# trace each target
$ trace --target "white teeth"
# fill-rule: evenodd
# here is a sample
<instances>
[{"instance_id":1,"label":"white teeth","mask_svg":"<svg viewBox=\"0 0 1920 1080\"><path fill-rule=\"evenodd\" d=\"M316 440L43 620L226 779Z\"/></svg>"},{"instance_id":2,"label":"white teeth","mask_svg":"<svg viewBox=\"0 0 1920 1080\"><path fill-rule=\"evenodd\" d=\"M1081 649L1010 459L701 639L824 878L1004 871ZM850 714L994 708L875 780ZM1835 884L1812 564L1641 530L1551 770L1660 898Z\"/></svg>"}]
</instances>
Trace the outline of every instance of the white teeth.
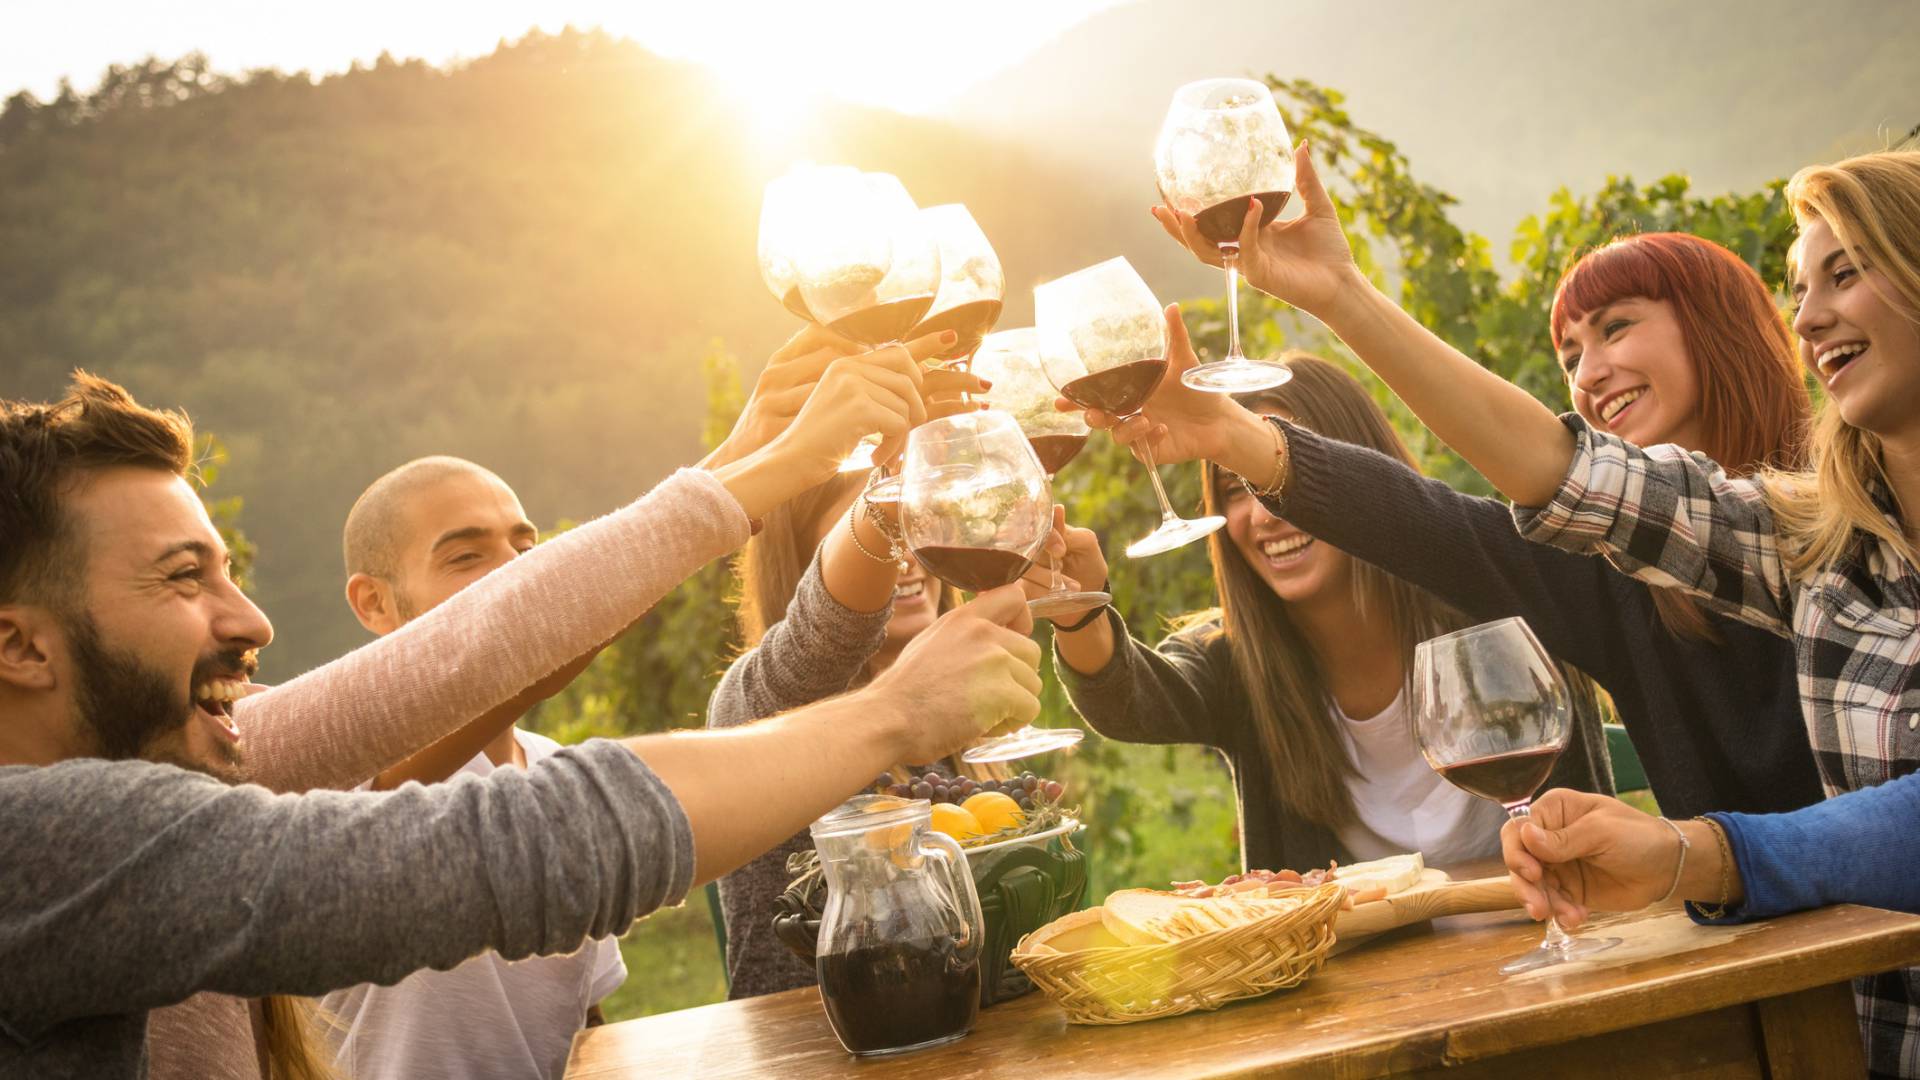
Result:
<instances>
[{"instance_id":1,"label":"white teeth","mask_svg":"<svg viewBox=\"0 0 1920 1080\"><path fill-rule=\"evenodd\" d=\"M242 696L243 684L228 679L221 679L198 685L194 690L194 700L199 701L213 701L231 703L236 701Z\"/></svg>"},{"instance_id":2,"label":"white teeth","mask_svg":"<svg viewBox=\"0 0 1920 1080\"><path fill-rule=\"evenodd\" d=\"M1609 422L1629 405L1641 398L1646 392L1646 388L1640 388L1620 395L1610 400L1605 407L1602 414L1603 421Z\"/></svg>"},{"instance_id":3,"label":"white teeth","mask_svg":"<svg viewBox=\"0 0 1920 1080\"><path fill-rule=\"evenodd\" d=\"M923 595L925 590L925 581L917 581L908 584L904 584L897 587L894 594L896 599L911 599Z\"/></svg>"},{"instance_id":4,"label":"white teeth","mask_svg":"<svg viewBox=\"0 0 1920 1080\"><path fill-rule=\"evenodd\" d=\"M1867 347L1865 343L1856 342L1833 346L1820 353L1817 358L1817 366L1823 370L1828 369L1830 365L1835 365L1860 353Z\"/></svg>"},{"instance_id":5,"label":"white teeth","mask_svg":"<svg viewBox=\"0 0 1920 1080\"><path fill-rule=\"evenodd\" d=\"M1301 534L1285 540L1265 542L1262 546L1263 554L1271 558L1293 553L1302 549L1313 542L1313 537Z\"/></svg>"}]
</instances>

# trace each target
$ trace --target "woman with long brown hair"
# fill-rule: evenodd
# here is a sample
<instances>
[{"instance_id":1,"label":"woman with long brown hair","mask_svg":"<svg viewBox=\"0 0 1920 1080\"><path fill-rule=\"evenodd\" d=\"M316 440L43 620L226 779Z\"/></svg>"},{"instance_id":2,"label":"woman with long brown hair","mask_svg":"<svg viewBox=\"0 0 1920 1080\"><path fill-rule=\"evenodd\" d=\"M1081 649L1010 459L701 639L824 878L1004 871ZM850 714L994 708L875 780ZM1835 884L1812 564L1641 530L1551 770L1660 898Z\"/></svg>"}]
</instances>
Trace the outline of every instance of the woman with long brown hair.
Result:
<instances>
[{"instance_id":1,"label":"woman with long brown hair","mask_svg":"<svg viewBox=\"0 0 1920 1080\"><path fill-rule=\"evenodd\" d=\"M890 510L864 499L865 474L846 474L811 489L766 516L762 531L749 542L737 564L742 590L737 614L746 650L727 670L711 699L706 723L715 729L740 725L842 693L887 669L905 646L959 599L956 592L928 574L900 547ZM729 996L736 999L815 984L813 968L796 958L771 932L776 898L789 886L788 856L812 848L811 836L803 832L720 880L719 890L725 925ZM897 763L892 777L904 780L910 771L981 780L1008 775L1005 766L965 764L956 757L933 763ZM934 415L958 407L950 388L963 379L975 394L986 385L959 372L932 372L928 378L940 387L929 409Z\"/></svg>"},{"instance_id":2,"label":"woman with long brown hair","mask_svg":"<svg viewBox=\"0 0 1920 1080\"><path fill-rule=\"evenodd\" d=\"M1409 722L1407 687L1415 644L1473 621L1431 594L1371 566L1266 511L1237 477L1208 464L1203 488L1209 511L1225 515L1228 525L1208 539L1220 607L1188 618L1180 629L1152 648L1131 637L1117 614L1056 628L1057 664L1077 710L1097 732L1127 741L1200 743L1220 749L1233 769L1246 867L1304 869L1416 850L1439 865L1495 854L1503 811L1447 784L1422 759ZM1367 446L1412 468L1411 455L1363 388L1333 363L1294 353L1292 382L1242 398L1252 410L1288 416L1328 437ZM1575 738L1554 769L1554 784L1611 793L1597 703L1587 681L1574 674ZM1105 564L1091 532L1069 530L1064 572L1080 581L1104 581ZM1176 312L1168 315L1176 355L1187 342Z\"/></svg>"},{"instance_id":3,"label":"woman with long brown hair","mask_svg":"<svg viewBox=\"0 0 1920 1080\"><path fill-rule=\"evenodd\" d=\"M1645 449L1581 417L1557 418L1535 400L1437 339L1358 274L1334 208L1303 146L1295 155L1305 216L1264 228L1251 216L1242 228L1243 263L1251 283L1318 316L1391 386L1427 424L1514 501L1523 535L1577 554L1599 553L1644 581L1681 588L1715 610L1792 641L1804 721L1829 795L1882 784L1920 770L1920 152L1884 152L1800 170L1785 192L1801 231L1789 258L1800 359L1828 393L1814 424L1807 469L1736 477L1707 457L1664 445ZM1920 975L1911 969L1875 977L1857 986L1871 1071L1920 1076ZM1704 818L1678 825L1669 852L1728 841L1728 822ZM1769 909L1710 892L1682 897L1716 904L1715 917L1741 919Z\"/></svg>"},{"instance_id":4,"label":"woman with long brown hair","mask_svg":"<svg viewBox=\"0 0 1920 1080\"><path fill-rule=\"evenodd\" d=\"M1462 494L1390 458L1281 420L1274 428L1228 398L1189 390L1170 377L1138 419L1114 430L1124 444L1146 439L1163 461L1203 458L1269 487L1266 508L1316 536L1430 591L1481 621L1525 617L1549 652L1581 669L1610 693L1660 806L1686 817L1715 808L1767 813L1795 809L1822 797L1800 710L1790 643L1767 631L1708 611L1681 592L1619 575L1601 561L1526 542L1515 533L1506 504ZM1564 273L1551 310L1551 336L1576 411L1592 425L1644 443L1673 443L1710 454L1739 475L1803 460L1809 406L1788 330L1760 276L1726 248L1683 233L1624 237L1585 256ZM1280 450L1286 453L1284 475L1276 475ZM1185 364L1184 338L1174 361Z\"/></svg>"}]
</instances>

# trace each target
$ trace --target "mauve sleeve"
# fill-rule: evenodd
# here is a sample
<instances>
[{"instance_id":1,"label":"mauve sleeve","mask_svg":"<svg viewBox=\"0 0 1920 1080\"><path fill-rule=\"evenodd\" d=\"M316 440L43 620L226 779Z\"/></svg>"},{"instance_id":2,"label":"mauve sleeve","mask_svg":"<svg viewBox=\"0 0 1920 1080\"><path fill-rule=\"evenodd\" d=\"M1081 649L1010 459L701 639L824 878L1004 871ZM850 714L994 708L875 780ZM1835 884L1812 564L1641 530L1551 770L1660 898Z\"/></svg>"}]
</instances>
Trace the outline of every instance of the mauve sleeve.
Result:
<instances>
[{"instance_id":1,"label":"mauve sleeve","mask_svg":"<svg viewBox=\"0 0 1920 1080\"><path fill-rule=\"evenodd\" d=\"M750 527L741 506L713 475L685 468L627 507L566 532L496 570L406 626L293 680L242 700L236 710L251 780L278 791L352 787L441 738L622 631L699 567L745 543Z\"/></svg>"}]
</instances>

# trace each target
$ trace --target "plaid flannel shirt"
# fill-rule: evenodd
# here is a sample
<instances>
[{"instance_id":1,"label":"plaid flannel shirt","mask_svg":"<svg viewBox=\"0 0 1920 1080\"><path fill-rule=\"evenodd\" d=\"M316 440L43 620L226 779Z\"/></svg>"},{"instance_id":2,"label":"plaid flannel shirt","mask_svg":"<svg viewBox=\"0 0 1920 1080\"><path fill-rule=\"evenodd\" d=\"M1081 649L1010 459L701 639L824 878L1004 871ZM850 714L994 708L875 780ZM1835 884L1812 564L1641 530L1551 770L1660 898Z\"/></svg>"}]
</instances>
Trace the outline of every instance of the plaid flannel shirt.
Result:
<instances>
[{"instance_id":1,"label":"plaid flannel shirt","mask_svg":"<svg viewBox=\"0 0 1920 1080\"><path fill-rule=\"evenodd\" d=\"M1842 561L1798 582L1789 576L1761 484L1730 477L1708 458L1670 445L1639 449L1567 415L1563 420L1576 436L1576 455L1556 497L1543 509L1515 508L1515 520L1525 537L1570 551L1604 553L1618 568L1652 584L1680 586L1717 611L1792 638L1802 705L1817 766L1829 795L1884 783L1920 768L1920 573L1882 540L1863 532ZM1920 1077L1920 968L1855 981L1870 1070L1877 1075ZM1891 514L1891 498L1876 492L1882 511Z\"/></svg>"}]
</instances>

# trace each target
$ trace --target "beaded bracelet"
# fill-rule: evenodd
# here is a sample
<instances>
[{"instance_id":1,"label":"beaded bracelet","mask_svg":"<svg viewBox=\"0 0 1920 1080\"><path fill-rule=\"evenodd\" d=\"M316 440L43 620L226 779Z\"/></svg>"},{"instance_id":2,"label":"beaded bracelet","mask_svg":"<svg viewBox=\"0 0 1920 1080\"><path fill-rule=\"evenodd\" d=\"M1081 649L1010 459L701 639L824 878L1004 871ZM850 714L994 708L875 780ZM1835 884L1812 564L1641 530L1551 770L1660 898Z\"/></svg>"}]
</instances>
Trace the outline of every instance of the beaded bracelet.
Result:
<instances>
[{"instance_id":1,"label":"beaded bracelet","mask_svg":"<svg viewBox=\"0 0 1920 1080\"><path fill-rule=\"evenodd\" d=\"M1289 463L1289 445L1279 418L1268 416L1264 418L1274 434L1274 471L1272 477L1263 488L1255 488L1245 476L1240 477L1242 485L1251 495L1261 498L1277 498L1282 494Z\"/></svg>"},{"instance_id":2,"label":"beaded bracelet","mask_svg":"<svg viewBox=\"0 0 1920 1080\"><path fill-rule=\"evenodd\" d=\"M898 560L896 554L890 553L885 556L877 555L867 549L858 536L857 526L858 502L849 508L848 527L850 537L855 548L863 555L877 563L893 566L897 564Z\"/></svg>"}]
</instances>

